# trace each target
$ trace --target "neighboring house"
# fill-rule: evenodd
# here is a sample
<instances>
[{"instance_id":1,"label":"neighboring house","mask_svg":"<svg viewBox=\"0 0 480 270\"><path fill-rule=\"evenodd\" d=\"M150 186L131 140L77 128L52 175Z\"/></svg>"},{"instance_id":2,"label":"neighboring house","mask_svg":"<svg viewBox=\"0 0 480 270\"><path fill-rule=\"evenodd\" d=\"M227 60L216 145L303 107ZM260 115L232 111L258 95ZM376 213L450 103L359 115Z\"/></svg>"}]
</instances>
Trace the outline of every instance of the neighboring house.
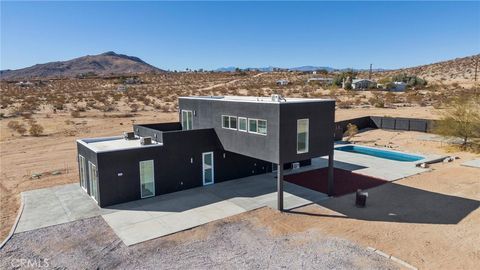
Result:
<instances>
[{"instance_id":1,"label":"neighboring house","mask_svg":"<svg viewBox=\"0 0 480 270\"><path fill-rule=\"evenodd\" d=\"M325 85L329 85L333 84L333 78L309 78L307 81L307 83L314 82L318 82L320 84Z\"/></svg>"},{"instance_id":2,"label":"neighboring house","mask_svg":"<svg viewBox=\"0 0 480 270\"><path fill-rule=\"evenodd\" d=\"M133 131L122 136L102 138L94 138L77 140L80 180L80 184L91 197L102 207L168 193L253 175L277 171L278 199L278 209L283 210L283 169L308 165L313 157L329 156L329 191L333 192L333 156L335 100L317 99L283 98L275 95L270 98L262 97L213 96L197 97L179 97L180 122L133 125Z\"/></svg>"},{"instance_id":3,"label":"neighboring house","mask_svg":"<svg viewBox=\"0 0 480 270\"><path fill-rule=\"evenodd\" d=\"M387 90L398 92L405 91L407 86L408 85L404 82L403 82L396 81L391 84L389 89Z\"/></svg>"},{"instance_id":4,"label":"neighboring house","mask_svg":"<svg viewBox=\"0 0 480 270\"><path fill-rule=\"evenodd\" d=\"M116 91L121 92L125 92L127 89L128 88L124 85L119 85L116 90Z\"/></svg>"},{"instance_id":5,"label":"neighboring house","mask_svg":"<svg viewBox=\"0 0 480 270\"><path fill-rule=\"evenodd\" d=\"M288 85L289 81L288 80L280 79L282 80L278 80L277 79L276 84L280 86Z\"/></svg>"},{"instance_id":6,"label":"neighboring house","mask_svg":"<svg viewBox=\"0 0 480 270\"><path fill-rule=\"evenodd\" d=\"M376 87L376 82L366 79L353 79L352 82L352 89L358 90L363 89L373 88Z\"/></svg>"},{"instance_id":7,"label":"neighboring house","mask_svg":"<svg viewBox=\"0 0 480 270\"><path fill-rule=\"evenodd\" d=\"M17 86L23 87L27 87L34 86L35 84L31 82L27 81L21 81L19 82L14 84Z\"/></svg>"}]
</instances>

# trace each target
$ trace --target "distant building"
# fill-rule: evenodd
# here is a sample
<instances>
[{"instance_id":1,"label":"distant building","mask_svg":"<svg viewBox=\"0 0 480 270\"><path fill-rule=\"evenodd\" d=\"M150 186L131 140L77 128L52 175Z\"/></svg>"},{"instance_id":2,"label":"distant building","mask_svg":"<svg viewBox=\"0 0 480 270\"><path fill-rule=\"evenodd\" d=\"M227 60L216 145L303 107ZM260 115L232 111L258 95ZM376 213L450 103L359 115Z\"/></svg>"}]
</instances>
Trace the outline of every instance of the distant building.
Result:
<instances>
[{"instance_id":1,"label":"distant building","mask_svg":"<svg viewBox=\"0 0 480 270\"><path fill-rule=\"evenodd\" d=\"M389 89L391 91L399 92L404 91L406 90L407 84L404 82L403 82L396 81L392 83Z\"/></svg>"},{"instance_id":2,"label":"distant building","mask_svg":"<svg viewBox=\"0 0 480 270\"><path fill-rule=\"evenodd\" d=\"M309 78L307 81L307 83L314 82L318 82L320 84L324 85L328 85L333 84L333 78Z\"/></svg>"},{"instance_id":3,"label":"distant building","mask_svg":"<svg viewBox=\"0 0 480 270\"><path fill-rule=\"evenodd\" d=\"M353 79L352 82L352 89L358 90L372 88L376 87L376 82L366 79Z\"/></svg>"},{"instance_id":4,"label":"distant building","mask_svg":"<svg viewBox=\"0 0 480 270\"><path fill-rule=\"evenodd\" d=\"M280 86L288 85L289 81L284 79L280 79L282 80L278 80L277 79L276 84Z\"/></svg>"},{"instance_id":5,"label":"distant building","mask_svg":"<svg viewBox=\"0 0 480 270\"><path fill-rule=\"evenodd\" d=\"M22 87L27 87L34 86L34 83L27 81L23 82L25 81L21 81L19 82L14 85Z\"/></svg>"}]
</instances>

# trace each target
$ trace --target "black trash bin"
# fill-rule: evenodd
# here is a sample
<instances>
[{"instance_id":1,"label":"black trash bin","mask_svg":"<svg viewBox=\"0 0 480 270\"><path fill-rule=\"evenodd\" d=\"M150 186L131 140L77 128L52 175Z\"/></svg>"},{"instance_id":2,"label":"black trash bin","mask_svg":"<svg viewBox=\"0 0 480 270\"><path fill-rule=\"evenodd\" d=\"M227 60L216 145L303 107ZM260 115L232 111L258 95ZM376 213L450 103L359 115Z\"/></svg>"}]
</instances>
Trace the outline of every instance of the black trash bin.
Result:
<instances>
[{"instance_id":1,"label":"black trash bin","mask_svg":"<svg viewBox=\"0 0 480 270\"><path fill-rule=\"evenodd\" d=\"M356 201L355 203L357 207L365 207L366 205L366 200L368 196L368 192L363 191L359 189L356 193Z\"/></svg>"}]
</instances>

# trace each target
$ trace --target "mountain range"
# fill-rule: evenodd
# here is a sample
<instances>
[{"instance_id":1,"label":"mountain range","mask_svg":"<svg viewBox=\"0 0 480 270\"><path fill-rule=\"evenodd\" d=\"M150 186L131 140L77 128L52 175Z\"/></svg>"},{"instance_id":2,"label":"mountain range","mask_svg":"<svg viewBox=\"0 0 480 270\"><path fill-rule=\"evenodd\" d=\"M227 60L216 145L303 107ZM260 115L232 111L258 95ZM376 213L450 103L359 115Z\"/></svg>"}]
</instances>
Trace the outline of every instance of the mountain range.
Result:
<instances>
[{"instance_id":1,"label":"mountain range","mask_svg":"<svg viewBox=\"0 0 480 270\"><path fill-rule=\"evenodd\" d=\"M110 75L149 73L152 72L164 72L164 71L149 64L137 57L120 54L112 51L96 55L89 55L65 61L59 61L42 64L37 64L30 67L14 70L4 70L0 71L0 78L3 80L8 80L34 78L71 77L90 75L97 75L101 76Z\"/></svg>"}]
</instances>

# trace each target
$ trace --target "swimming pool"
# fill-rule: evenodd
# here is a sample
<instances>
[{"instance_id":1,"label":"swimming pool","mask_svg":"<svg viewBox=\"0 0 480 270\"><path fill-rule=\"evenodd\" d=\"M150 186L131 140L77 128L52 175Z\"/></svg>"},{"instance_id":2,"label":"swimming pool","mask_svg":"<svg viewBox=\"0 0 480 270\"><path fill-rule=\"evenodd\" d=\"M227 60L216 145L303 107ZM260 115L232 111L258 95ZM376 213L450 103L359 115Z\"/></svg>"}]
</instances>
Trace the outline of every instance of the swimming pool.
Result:
<instances>
[{"instance_id":1,"label":"swimming pool","mask_svg":"<svg viewBox=\"0 0 480 270\"><path fill-rule=\"evenodd\" d=\"M424 157L416 155L407 154L398 152L391 151L379 149L368 147L349 145L335 148L335 150L343 151L348 152L366 155L397 161L408 162L418 161L424 159Z\"/></svg>"}]
</instances>

